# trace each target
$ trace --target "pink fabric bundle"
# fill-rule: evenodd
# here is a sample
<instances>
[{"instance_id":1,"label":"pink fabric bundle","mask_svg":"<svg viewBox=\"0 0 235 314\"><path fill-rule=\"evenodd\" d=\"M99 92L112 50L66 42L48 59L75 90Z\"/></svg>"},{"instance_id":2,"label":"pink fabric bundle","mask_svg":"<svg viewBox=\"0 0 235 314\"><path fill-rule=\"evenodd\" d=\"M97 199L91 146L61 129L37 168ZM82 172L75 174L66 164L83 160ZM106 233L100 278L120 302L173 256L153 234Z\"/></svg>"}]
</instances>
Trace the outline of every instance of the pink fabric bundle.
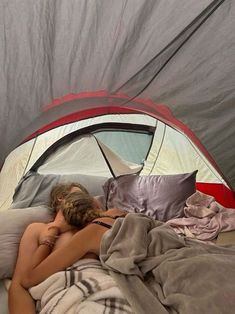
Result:
<instances>
[{"instance_id":1,"label":"pink fabric bundle","mask_svg":"<svg viewBox=\"0 0 235 314\"><path fill-rule=\"evenodd\" d=\"M235 209L226 208L221 205L215 201L214 197L210 196L199 191L197 191L186 200L186 206L184 210L185 217L181 218L172 219L167 222L178 234L182 234L189 237L207 241L211 240L217 237L218 233L226 231L230 231L235 229Z\"/></svg>"}]
</instances>

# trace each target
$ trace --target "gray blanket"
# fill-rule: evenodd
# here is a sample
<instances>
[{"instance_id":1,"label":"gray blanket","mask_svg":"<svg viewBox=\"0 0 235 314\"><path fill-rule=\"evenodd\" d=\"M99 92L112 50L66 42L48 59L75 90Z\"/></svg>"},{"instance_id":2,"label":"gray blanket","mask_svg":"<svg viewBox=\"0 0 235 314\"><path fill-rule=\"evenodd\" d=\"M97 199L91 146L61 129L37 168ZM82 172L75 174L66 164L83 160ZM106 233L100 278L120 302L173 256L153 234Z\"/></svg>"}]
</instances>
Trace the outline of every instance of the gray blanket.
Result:
<instances>
[{"instance_id":1,"label":"gray blanket","mask_svg":"<svg viewBox=\"0 0 235 314\"><path fill-rule=\"evenodd\" d=\"M179 237L171 227L143 215L130 213L124 218L119 218L111 229L104 235L101 245L101 260L103 265L108 268L122 290L135 313L146 314L180 313L185 314L225 314L234 313L235 305L235 247L221 247Z\"/></svg>"}]
</instances>

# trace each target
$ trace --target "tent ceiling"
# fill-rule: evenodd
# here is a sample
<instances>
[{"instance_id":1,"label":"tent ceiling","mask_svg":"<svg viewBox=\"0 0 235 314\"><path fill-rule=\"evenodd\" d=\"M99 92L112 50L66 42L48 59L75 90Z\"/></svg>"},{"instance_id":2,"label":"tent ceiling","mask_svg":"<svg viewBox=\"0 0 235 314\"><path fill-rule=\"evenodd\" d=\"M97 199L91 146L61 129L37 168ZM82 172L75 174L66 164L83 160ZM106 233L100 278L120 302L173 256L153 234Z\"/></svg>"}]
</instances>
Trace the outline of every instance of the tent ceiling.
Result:
<instances>
[{"instance_id":1,"label":"tent ceiling","mask_svg":"<svg viewBox=\"0 0 235 314\"><path fill-rule=\"evenodd\" d=\"M117 92L126 94L130 98L138 97L166 104L176 118L188 126L207 149L230 183L235 189L235 105L235 41L234 30L235 2L231 0L180 0L159 0L105 0L95 1L91 0L31 1L9 2L1 1L0 6L0 46L4 48L0 50L0 114L1 162L18 142L18 136L24 134L24 130L29 130L29 126L42 127L42 121L49 122L69 113L69 106L61 106L43 112L43 108L54 100L72 93L91 92L105 90L110 94ZM101 98L93 99L96 107L102 105ZM105 106L113 105L108 98ZM125 100L123 106L128 106Z\"/></svg>"}]
</instances>

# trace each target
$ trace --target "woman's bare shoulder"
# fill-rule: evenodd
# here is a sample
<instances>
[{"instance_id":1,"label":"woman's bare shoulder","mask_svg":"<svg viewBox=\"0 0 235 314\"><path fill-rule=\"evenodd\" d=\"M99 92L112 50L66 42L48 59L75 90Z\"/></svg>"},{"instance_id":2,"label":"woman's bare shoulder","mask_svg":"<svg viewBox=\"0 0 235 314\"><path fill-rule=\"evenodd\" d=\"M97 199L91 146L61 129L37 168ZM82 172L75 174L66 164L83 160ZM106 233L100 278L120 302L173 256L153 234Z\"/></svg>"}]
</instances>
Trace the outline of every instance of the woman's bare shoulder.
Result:
<instances>
[{"instance_id":1,"label":"woman's bare shoulder","mask_svg":"<svg viewBox=\"0 0 235 314\"><path fill-rule=\"evenodd\" d=\"M37 233L42 231L46 229L47 228L47 224L46 223L34 222L36 223L32 223L28 225L25 231L25 233Z\"/></svg>"},{"instance_id":2,"label":"woman's bare shoulder","mask_svg":"<svg viewBox=\"0 0 235 314\"><path fill-rule=\"evenodd\" d=\"M117 208L111 208L109 209L104 213L109 215L112 216L123 216L127 214L127 211Z\"/></svg>"}]
</instances>

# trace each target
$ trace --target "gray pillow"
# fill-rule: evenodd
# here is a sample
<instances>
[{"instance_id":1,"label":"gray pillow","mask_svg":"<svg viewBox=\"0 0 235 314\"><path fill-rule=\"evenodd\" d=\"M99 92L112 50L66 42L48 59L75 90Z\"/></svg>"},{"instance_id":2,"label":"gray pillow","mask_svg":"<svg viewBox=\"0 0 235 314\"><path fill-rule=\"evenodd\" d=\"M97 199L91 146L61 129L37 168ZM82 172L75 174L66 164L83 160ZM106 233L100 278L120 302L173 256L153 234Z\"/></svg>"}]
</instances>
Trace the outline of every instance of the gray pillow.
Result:
<instances>
[{"instance_id":1,"label":"gray pillow","mask_svg":"<svg viewBox=\"0 0 235 314\"><path fill-rule=\"evenodd\" d=\"M1 225L0 232L0 279L7 278L11 278L13 273L16 261L20 240L22 236L24 231L29 224L35 222L42 222L46 223L52 220L53 218L51 211L45 205L40 207L36 207L17 209L13 209L0 212L0 221Z\"/></svg>"},{"instance_id":2,"label":"gray pillow","mask_svg":"<svg viewBox=\"0 0 235 314\"><path fill-rule=\"evenodd\" d=\"M191 173L188 173L172 175L155 175L145 176L131 175L121 176L115 179L111 178L105 183L103 187L106 200L106 208L118 207L118 208L126 210L130 212L138 212L143 213L156 219L162 221L166 221L173 218L184 217L184 208L186 199L196 191L196 176L197 170Z\"/></svg>"},{"instance_id":3,"label":"gray pillow","mask_svg":"<svg viewBox=\"0 0 235 314\"><path fill-rule=\"evenodd\" d=\"M82 184L89 192L93 196L102 195L103 191L102 187L108 177L91 176L87 175L75 174L61 175L53 174L43 175L33 172L29 172L21 180L16 188L13 198L13 202L10 208L23 208L36 206L43 205L49 205L50 195L51 190L56 184L61 183L69 183L76 182Z\"/></svg>"}]
</instances>

